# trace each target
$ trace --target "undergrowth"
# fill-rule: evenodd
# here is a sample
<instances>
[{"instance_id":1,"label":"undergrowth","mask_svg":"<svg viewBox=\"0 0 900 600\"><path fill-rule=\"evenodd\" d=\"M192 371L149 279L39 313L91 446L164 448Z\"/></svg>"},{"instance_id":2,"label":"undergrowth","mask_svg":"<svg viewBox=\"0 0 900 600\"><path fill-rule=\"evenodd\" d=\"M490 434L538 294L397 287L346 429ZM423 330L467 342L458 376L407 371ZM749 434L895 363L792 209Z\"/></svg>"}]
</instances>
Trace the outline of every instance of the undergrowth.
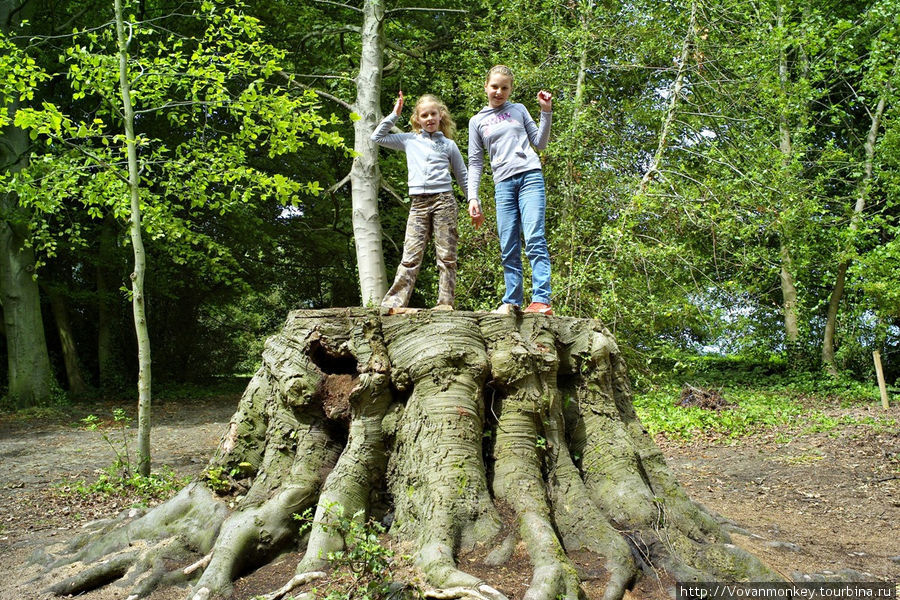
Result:
<instances>
[{"instance_id":1,"label":"undergrowth","mask_svg":"<svg viewBox=\"0 0 900 600\"><path fill-rule=\"evenodd\" d=\"M812 433L837 433L842 427L853 426L869 427L876 431L890 431L898 426L896 419L885 415L864 416L848 415L833 416L828 409L862 407L875 407L880 410L878 386L844 377L835 378L820 372L792 372L782 360L775 358L764 361L743 359L735 357L682 356L669 364L669 372L656 378L654 383L635 393L634 406L643 424L652 435L662 434L671 439L686 440L699 438L731 440L767 430L779 430L782 435L802 435ZM681 389L685 384L717 390L731 406L718 410L679 405Z\"/></svg>"},{"instance_id":2,"label":"undergrowth","mask_svg":"<svg viewBox=\"0 0 900 600\"><path fill-rule=\"evenodd\" d=\"M385 533L385 527L372 519L365 520L363 511L358 511L352 515L347 515L342 505L334 503L326 507L327 518L324 530L338 533L344 541L344 550L329 552L326 557L333 568L326 590L313 589L311 593L326 600L417 600L424 597L418 585L395 582L395 570L399 561L409 561L409 556L399 556L381 543ZM300 530L301 535L311 528L313 521L313 510L309 509L302 514L293 517L302 523Z\"/></svg>"},{"instance_id":3,"label":"undergrowth","mask_svg":"<svg viewBox=\"0 0 900 600\"><path fill-rule=\"evenodd\" d=\"M105 420L92 414L80 420L82 427L88 431L98 432L113 452L114 458L110 465L97 471L97 478L90 482L84 480L70 481L58 486L59 492L63 494L73 493L83 497L95 496L112 497L120 497L131 502L143 504L166 499L182 488L187 483L187 479L178 477L171 468L165 467L161 472L142 475L137 471L131 457L127 433L131 420L120 407L112 410L112 419Z\"/></svg>"}]
</instances>

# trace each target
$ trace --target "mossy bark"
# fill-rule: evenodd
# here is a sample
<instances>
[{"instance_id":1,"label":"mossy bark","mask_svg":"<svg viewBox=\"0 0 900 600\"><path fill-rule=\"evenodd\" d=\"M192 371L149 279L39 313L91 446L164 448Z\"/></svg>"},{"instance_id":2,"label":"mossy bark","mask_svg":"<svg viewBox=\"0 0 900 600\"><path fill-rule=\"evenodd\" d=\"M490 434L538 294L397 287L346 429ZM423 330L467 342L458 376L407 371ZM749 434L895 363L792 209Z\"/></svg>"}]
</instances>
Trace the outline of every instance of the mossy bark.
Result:
<instances>
[{"instance_id":1,"label":"mossy bark","mask_svg":"<svg viewBox=\"0 0 900 600\"><path fill-rule=\"evenodd\" d=\"M205 474L170 501L139 518L114 522L47 561L52 591L69 595L112 582L127 585L138 598L160 585L191 581L188 598L199 600L229 594L234 578L301 542L294 515L311 508L315 515L294 582L304 581L328 567L327 553L341 548L343 540L330 524L332 505L342 505L344 513L391 521L391 534L409 543L429 585L454 591L448 595L501 598L488 582L460 567L459 557L473 551L488 553L485 564L503 563L520 540L533 565L533 576L525 600L576 599L583 595L579 571L570 556L577 551L606 561L606 600L620 599L639 576L667 574L676 580L773 580L779 577L756 559L733 545L716 519L687 497L634 413L625 365L612 336L596 321L543 316L425 311L397 316L360 308L292 312L281 332L268 340L260 369L249 384ZM186 565L201 556L190 568L171 569L172 558Z\"/></svg>"}]
</instances>

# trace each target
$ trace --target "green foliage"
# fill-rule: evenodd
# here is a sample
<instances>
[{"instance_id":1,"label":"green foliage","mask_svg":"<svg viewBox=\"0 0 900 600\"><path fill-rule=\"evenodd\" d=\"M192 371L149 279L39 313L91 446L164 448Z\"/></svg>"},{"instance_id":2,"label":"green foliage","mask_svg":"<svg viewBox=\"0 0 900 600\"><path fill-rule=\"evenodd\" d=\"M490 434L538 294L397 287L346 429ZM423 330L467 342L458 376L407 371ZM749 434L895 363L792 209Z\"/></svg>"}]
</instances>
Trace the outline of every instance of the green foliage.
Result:
<instances>
[{"instance_id":1,"label":"green foliage","mask_svg":"<svg viewBox=\"0 0 900 600\"><path fill-rule=\"evenodd\" d=\"M359 511L352 515L345 514L344 507L339 504L332 504L326 507L326 516L323 522L323 529L339 534L343 540L345 549L328 553L327 557L333 568L331 583L323 596L328 600L385 600L389 598L403 599L422 598L421 590L415 586L394 583L394 571L398 557L394 551L382 545L385 529L381 524L371 520L364 520L364 511ZM312 526L313 518L312 508L293 517L302 523L300 530L301 534Z\"/></svg>"},{"instance_id":2,"label":"green foliage","mask_svg":"<svg viewBox=\"0 0 900 600\"><path fill-rule=\"evenodd\" d=\"M834 431L842 427L860 425L881 431L897 425L895 420L887 417L830 416L825 410L826 406L846 407L873 405L878 402L878 387L848 378L834 378L821 372L792 372L787 370L783 360L758 361L731 357L683 357L672 365L665 382L659 381L644 391L636 393L634 403L637 414L651 435L661 434L673 439L733 439L768 431L791 432L795 435ZM689 380L692 385L716 389L731 406L716 410L680 405L681 384Z\"/></svg>"},{"instance_id":3,"label":"green foliage","mask_svg":"<svg viewBox=\"0 0 900 600\"><path fill-rule=\"evenodd\" d=\"M133 470L131 465L125 465L116 461L99 472L96 480L89 482L82 480L59 485L66 492L73 492L83 497L95 496L112 497L119 497L132 502L145 505L149 503L167 499L184 486L188 482L187 478L179 477L169 467L164 467L161 473L152 473L147 476L142 475Z\"/></svg>"},{"instance_id":4,"label":"green foliage","mask_svg":"<svg viewBox=\"0 0 900 600\"><path fill-rule=\"evenodd\" d=\"M293 95L273 85L285 53L259 40L262 30L257 19L217 2L207 2L191 18L202 34L174 33L164 23L131 21L132 49L129 66L133 102L138 119L137 143L142 176L142 228L178 264L197 263L208 278L236 284L237 268L227 244L208 234L201 221L209 215L225 215L243 204L271 201L284 205L297 205L302 195L318 196L322 188L317 181L302 182L286 175L264 171L251 164L259 155L271 159L300 150L309 142L325 147L343 149L343 138L331 128L340 120L321 116L315 93L308 91ZM90 217L98 219L109 211L123 221L128 219L123 131L119 109L118 69L114 30L109 26L76 32L60 58L74 101L84 101L92 108L85 119L83 109L67 114L63 108L45 100L38 108L24 107L17 111L14 122L45 148L32 158L32 165L10 182L23 205L34 209L38 217L33 228L34 245L45 256L55 256L61 243L85 244L85 226L81 220L61 219L56 216L71 209L72 195Z\"/></svg>"},{"instance_id":5,"label":"green foliage","mask_svg":"<svg viewBox=\"0 0 900 600\"><path fill-rule=\"evenodd\" d=\"M98 416L91 414L81 419L82 427L88 431L99 431L102 438L112 450L115 456L114 466L122 469L124 475L130 475L132 470L132 464L128 442L127 430L129 429L132 419L126 414L124 409L116 408L112 410L112 423L104 422ZM110 426L117 432L118 438L114 439L106 430Z\"/></svg>"}]
</instances>

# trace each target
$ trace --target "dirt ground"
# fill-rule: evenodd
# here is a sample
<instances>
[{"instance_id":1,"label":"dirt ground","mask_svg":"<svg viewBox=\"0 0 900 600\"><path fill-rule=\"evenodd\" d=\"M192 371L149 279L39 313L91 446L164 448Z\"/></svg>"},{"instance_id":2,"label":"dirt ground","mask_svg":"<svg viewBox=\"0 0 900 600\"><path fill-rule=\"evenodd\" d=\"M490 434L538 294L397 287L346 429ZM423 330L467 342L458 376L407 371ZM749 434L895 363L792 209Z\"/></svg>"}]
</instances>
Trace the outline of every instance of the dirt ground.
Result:
<instances>
[{"instance_id":1,"label":"dirt ground","mask_svg":"<svg viewBox=\"0 0 900 600\"><path fill-rule=\"evenodd\" d=\"M658 439L670 465L693 498L741 527L745 533L734 535L734 540L790 579L798 573L856 571L855 578L900 582L900 432L853 424L829 432L797 436L785 431L771 431L730 443L719 441L685 444ZM84 414L111 415L112 405L75 409L63 419L22 422L0 417L0 600L34 600L42 597L40 586L29 581L39 572L27 559L36 549L56 544L74 535L86 521L116 514L125 507L114 501L86 502L65 491L75 480L93 478L96 470L109 465L115 456L99 434L74 426ZM196 474L205 466L237 405L235 396L165 404L155 407L152 438L154 470L166 464L185 477ZM299 555L289 554L235 582L235 600L247 600L278 587L292 575ZM520 598L531 576L525 568L500 568L491 573L478 573L512 599ZM886 412L874 403L868 407L826 409L831 416L889 416L900 422L900 410L895 405ZM112 586L81 596L87 600L126 599L128 590ZM628 596L633 600L665 597L645 582ZM154 592L150 600L182 600L186 594L182 588ZM589 598L599 597L603 587L585 584Z\"/></svg>"}]
</instances>

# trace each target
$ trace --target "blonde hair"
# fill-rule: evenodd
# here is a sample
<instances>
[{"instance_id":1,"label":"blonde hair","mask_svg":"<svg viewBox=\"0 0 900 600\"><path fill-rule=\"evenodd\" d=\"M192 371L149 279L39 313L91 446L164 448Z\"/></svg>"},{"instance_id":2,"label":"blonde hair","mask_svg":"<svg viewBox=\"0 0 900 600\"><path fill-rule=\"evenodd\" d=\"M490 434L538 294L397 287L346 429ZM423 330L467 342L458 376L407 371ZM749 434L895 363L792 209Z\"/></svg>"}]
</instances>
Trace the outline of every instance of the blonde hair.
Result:
<instances>
[{"instance_id":1,"label":"blonde hair","mask_svg":"<svg viewBox=\"0 0 900 600\"><path fill-rule=\"evenodd\" d=\"M418 98L409 121L412 128L418 134L422 129L421 125L418 121L418 116L421 105L428 103L434 103L438 108L440 116L440 123L439 128L446 138L452 139L455 135L457 128L455 123L446 105L437 97L431 94L424 94Z\"/></svg>"},{"instance_id":2,"label":"blonde hair","mask_svg":"<svg viewBox=\"0 0 900 600\"><path fill-rule=\"evenodd\" d=\"M486 85L490 79L492 75L497 74L510 78L510 86L512 86L514 79L513 72L508 66L504 65L495 65L489 70L485 79Z\"/></svg>"}]
</instances>

